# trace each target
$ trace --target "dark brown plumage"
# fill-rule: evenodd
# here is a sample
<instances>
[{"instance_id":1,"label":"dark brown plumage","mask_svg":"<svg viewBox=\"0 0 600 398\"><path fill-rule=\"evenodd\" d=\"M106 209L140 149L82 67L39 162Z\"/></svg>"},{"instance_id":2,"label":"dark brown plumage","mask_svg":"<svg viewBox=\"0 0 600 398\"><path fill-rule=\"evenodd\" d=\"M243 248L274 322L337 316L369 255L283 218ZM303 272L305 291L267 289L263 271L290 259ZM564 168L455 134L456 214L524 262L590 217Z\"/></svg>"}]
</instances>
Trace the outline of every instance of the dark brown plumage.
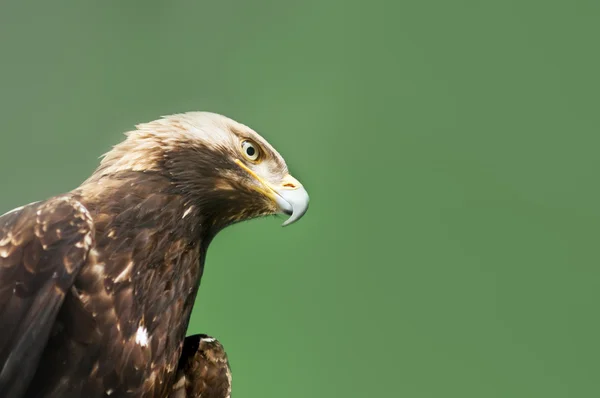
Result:
<instances>
[{"instance_id":1,"label":"dark brown plumage","mask_svg":"<svg viewBox=\"0 0 600 398\"><path fill-rule=\"evenodd\" d=\"M217 340L206 335L197 335L186 338L178 367L177 379L173 386L170 398L200 397L227 397L231 396L232 377L229 362L223 347Z\"/></svg>"},{"instance_id":2,"label":"dark brown plumage","mask_svg":"<svg viewBox=\"0 0 600 398\"><path fill-rule=\"evenodd\" d=\"M223 116L207 113L190 113L172 116L139 126L125 141L108 154L94 174L78 188L68 194L21 208L0 217L0 396L9 398L32 397L178 397L224 398L230 396L231 374L222 347L216 342L185 337L210 242L219 231L231 224L256 217L280 213L290 214L292 223L306 212L309 198L299 182L291 177L281 156L261 137L249 128ZM216 357L225 362L211 363Z\"/></svg>"}]
</instances>

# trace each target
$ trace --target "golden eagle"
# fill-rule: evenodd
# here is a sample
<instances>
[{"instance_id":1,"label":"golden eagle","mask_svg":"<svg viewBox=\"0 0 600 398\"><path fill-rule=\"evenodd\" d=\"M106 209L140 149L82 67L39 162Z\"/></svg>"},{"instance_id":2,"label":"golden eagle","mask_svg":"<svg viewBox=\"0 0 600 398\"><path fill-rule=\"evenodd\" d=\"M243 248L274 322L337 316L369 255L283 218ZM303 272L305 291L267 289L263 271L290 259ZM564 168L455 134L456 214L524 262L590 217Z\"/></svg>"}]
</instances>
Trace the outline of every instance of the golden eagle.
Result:
<instances>
[{"instance_id":1,"label":"golden eagle","mask_svg":"<svg viewBox=\"0 0 600 398\"><path fill-rule=\"evenodd\" d=\"M0 396L4 398L89 397L225 398L231 396L231 373L225 352L217 340L208 336L185 337L203 271L206 253L211 241L219 231L232 224L262 216L287 213L290 217L284 225L298 221L308 209L309 197L302 185L289 174L285 161L270 144L249 127L214 113L192 112L168 116L136 127L125 140L110 151L90 178L70 193L16 209L0 217Z\"/></svg>"}]
</instances>

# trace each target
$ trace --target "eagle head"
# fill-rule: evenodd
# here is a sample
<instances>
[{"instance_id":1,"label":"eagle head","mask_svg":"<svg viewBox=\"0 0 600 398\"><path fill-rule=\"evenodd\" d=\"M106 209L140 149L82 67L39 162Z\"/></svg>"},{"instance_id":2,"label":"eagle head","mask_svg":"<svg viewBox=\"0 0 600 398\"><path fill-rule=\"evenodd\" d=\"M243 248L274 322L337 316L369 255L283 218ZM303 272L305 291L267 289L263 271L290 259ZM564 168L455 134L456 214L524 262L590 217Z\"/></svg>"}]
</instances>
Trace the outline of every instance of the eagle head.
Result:
<instances>
[{"instance_id":1,"label":"eagle head","mask_svg":"<svg viewBox=\"0 0 600 398\"><path fill-rule=\"evenodd\" d=\"M220 219L212 221L222 226L262 216L281 214L291 216L283 225L289 225L300 219L308 211L309 197L303 185L290 174L283 158L267 141L251 128L224 116L207 112L190 112L163 117L151 122L138 125L136 130L127 133L127 139L106 155L92 179L98 181L129 172L157 173L168 178L172 189L185 196L190 206L188 210L200 209L205 216L214 215Z\"/></svg>"}]
</instances>

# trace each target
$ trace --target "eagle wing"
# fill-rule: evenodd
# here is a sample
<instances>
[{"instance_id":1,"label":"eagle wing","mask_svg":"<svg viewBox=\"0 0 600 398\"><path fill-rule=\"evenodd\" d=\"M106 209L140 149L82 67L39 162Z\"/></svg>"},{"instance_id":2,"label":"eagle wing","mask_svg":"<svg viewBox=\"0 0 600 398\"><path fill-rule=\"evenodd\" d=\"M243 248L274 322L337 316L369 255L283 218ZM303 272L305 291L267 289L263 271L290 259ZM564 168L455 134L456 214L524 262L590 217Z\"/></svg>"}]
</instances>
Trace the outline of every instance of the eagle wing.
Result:
<instances>
[{"instance_id":1,"label":"eagle wing","mask_svg":"<svg viewBox=\"0 0 600 398\"><path fill-rule=\"evenodd\" d=\"M22 207L0 217L0 392L2 397L16 397L21 396L34 375L64 299L80 269L85 262L94 239L92 219L85 207L72 197L66 196Z\"/></svg>"},{"instance_id":2,"label":"eagle wing","mask_svg":"<svg viewBox=\"0 0 600 398\"><path fill-rule=\"evenodd\" d=\"M212 337L205 335L194 335L186 338L184 344L178 368L177 377L170 394L168 398L190 398L195 397L218 398L231 398L232 376L229 361L222 344Z\"/></svg>"}]
</instances>

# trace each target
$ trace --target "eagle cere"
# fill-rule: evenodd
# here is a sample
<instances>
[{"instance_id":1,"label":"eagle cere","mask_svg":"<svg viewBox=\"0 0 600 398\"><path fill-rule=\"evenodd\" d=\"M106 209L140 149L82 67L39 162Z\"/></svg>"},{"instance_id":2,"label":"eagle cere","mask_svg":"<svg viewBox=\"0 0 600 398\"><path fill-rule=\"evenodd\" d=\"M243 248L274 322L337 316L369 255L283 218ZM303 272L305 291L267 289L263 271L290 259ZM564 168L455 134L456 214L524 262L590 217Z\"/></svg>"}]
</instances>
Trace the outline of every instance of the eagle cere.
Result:
<instances>
[{"instance_id":1,"label":"eagle cere","mask_svg":"<svg viewBox=\"0 0 600 398\"><path fill-rule=\"evenodd\" d=\"M207 248L217 233L229 225L254 218L277 214L289 214L288 225L300 219L308 210L309 198L301 183L290 175L285 161L271 145L252 129L221 115L203 111L168 116L139 126L106 155L90 178L69 193L16 209L0 217L0 396L7 398L36 397L90 397L223 398L231 396L231 372L226 354L218 341L206 335L185 337L204 267Z\"/></svg>"}]
</instances>

